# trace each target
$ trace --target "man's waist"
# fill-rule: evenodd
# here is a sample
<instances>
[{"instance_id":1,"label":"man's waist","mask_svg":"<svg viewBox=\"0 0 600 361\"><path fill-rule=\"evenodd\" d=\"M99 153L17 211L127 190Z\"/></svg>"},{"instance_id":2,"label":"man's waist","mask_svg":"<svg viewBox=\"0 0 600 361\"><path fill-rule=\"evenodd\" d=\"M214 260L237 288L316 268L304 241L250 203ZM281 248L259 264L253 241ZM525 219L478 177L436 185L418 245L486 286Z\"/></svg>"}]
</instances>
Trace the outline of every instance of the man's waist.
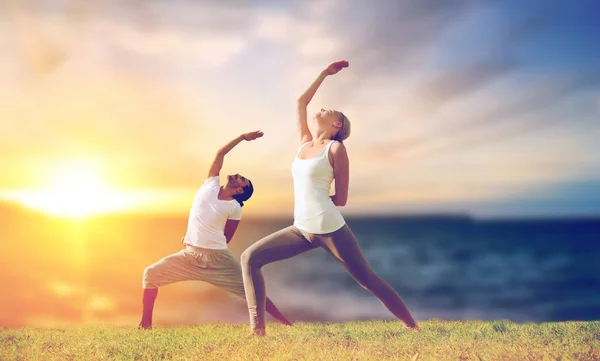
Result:
<instances>
[{"instance_id":1,"label":"man's waist","mask_svg":"<svg viewBox=\"0 0 600 361\"><path fill-rule=\"evenodd\" d=\"M199 253L216 252L226 250L228 249L225 243L224 248L213 248L201 247L187 243L185 243L186 248L187 250Z\"/></svg>"}]
</instances>

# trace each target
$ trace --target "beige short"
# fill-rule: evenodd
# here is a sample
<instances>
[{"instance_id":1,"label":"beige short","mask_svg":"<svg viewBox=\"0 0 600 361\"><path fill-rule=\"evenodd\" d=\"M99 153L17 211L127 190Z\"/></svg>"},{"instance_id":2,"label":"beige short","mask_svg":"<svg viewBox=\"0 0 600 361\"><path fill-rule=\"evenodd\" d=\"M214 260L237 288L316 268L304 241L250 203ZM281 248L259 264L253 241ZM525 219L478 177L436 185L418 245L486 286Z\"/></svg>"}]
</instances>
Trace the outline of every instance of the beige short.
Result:
<instances>
[{"instance_id":1,"label":"beige short","mask_svg":"<svg viewBox=\"0 0 600 361\"><path fill-rule=\"evenodd\" d=\"M229 249L207 249L188 246L186 248L178 252L165 257L156 263L147 267L144 272L143 279L143 288L157 288L169 284L182 281L193 280L204 281L226 290L242 298L246 298L243 283L240 263L233 255Z\"/></svg>"}]
</instances>

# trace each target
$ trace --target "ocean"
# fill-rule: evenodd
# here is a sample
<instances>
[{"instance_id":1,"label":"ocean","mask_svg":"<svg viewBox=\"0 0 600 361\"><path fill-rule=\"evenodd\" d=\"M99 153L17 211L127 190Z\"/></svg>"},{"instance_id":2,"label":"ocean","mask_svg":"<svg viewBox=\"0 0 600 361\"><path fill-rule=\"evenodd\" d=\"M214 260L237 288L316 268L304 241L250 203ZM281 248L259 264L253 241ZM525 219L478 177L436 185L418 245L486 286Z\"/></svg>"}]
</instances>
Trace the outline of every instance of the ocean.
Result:
<instances>
[{"instance_id":1,"label":"ocean","mask_svg":"<svg viewBox=\"0 0 600 361\"><path fill-rule=\"evenodd\" d=\"M373 269L396 289L417 319L505 319L522 322L533 321L600 320L600 219L508 220L475 220L469 217L416 217L346 218ZM265 267L266 284L278 295L294 295L294 308L312 318L343 321L352 319L391 318L389 312L368 292L364 290L325 251L318 249L289 260L285 260ZM269 232L281 226L264 221L251 226Z\"/></svg>"},{"instance_id":2,"label":"ocean","mask_svg":"<svg viewBox=\"0 0 600 361\"><path fill-rule=\"evenodd\" d=\"M417 320L436 319L504 319L522 322L600 320L600 219L542 219L480 220L460 215L427 216L346 217L346 219L373 269L397 290ZM181 238L185 233L187 217L107 217L77 222L50 218L25 211L0 208L0 253L2 257L0 281L10 290L0 302L0 325L11 327L90 323L137 324L141 310L141 277L145 267L182 248ZM359 286L329 254L321 249L315 249L293 258L270 264L263 268L269 298L293 321L343 321L394 318L374 296ZM161 287L155 310L155 324L172 325L212 322L247 322L246 302L207 284L192 281ZM291 219L247 219L242 220L230 247L237 257L252 243L273 232L291 224Z\"/></svg>"}]
</instances>

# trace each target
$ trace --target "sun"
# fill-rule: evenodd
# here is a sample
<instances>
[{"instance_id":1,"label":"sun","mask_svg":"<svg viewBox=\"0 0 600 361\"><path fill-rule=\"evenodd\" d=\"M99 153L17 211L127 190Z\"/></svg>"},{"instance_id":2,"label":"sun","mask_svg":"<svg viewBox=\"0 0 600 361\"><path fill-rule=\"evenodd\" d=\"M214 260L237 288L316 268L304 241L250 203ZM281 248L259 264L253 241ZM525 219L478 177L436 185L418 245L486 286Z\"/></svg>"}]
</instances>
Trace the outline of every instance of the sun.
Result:
<instances>
[{"instance_id":1,"label":"sun","mask_svg":"<svg viewBox=\"0 0 600 361\"><path fill-rule=\"evenodd\" d=\"M120 196L118 192L109 188L93 166L83 162L62 164L48 176L47 187L30 192L25 196L21 197L21 203L27 206L41 211L48 214L72 218L85 218L93 215L118 211L127 208L126 199Z\"/></svg>"}]
</instances>

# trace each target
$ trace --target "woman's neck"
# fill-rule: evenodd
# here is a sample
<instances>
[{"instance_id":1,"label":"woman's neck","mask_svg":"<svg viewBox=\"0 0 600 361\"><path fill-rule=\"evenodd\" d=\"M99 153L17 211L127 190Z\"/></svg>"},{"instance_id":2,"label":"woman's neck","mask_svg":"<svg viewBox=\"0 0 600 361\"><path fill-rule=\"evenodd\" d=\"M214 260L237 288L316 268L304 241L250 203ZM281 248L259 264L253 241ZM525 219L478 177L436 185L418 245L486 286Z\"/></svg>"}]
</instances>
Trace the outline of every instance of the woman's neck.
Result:
<instances>
[{"instance_id":1,"label":"woman's neck","mask_svg":"<svg viewBox=\"0 0 600 361\"><path fill-rule=\"evenodd\" d=\"M317 133L315 137L313 139L313 144L324 144L330 141L331 139L331 134L330 136L329 132L319 132L321 133Z\"/></svg>"}]
</instances>

